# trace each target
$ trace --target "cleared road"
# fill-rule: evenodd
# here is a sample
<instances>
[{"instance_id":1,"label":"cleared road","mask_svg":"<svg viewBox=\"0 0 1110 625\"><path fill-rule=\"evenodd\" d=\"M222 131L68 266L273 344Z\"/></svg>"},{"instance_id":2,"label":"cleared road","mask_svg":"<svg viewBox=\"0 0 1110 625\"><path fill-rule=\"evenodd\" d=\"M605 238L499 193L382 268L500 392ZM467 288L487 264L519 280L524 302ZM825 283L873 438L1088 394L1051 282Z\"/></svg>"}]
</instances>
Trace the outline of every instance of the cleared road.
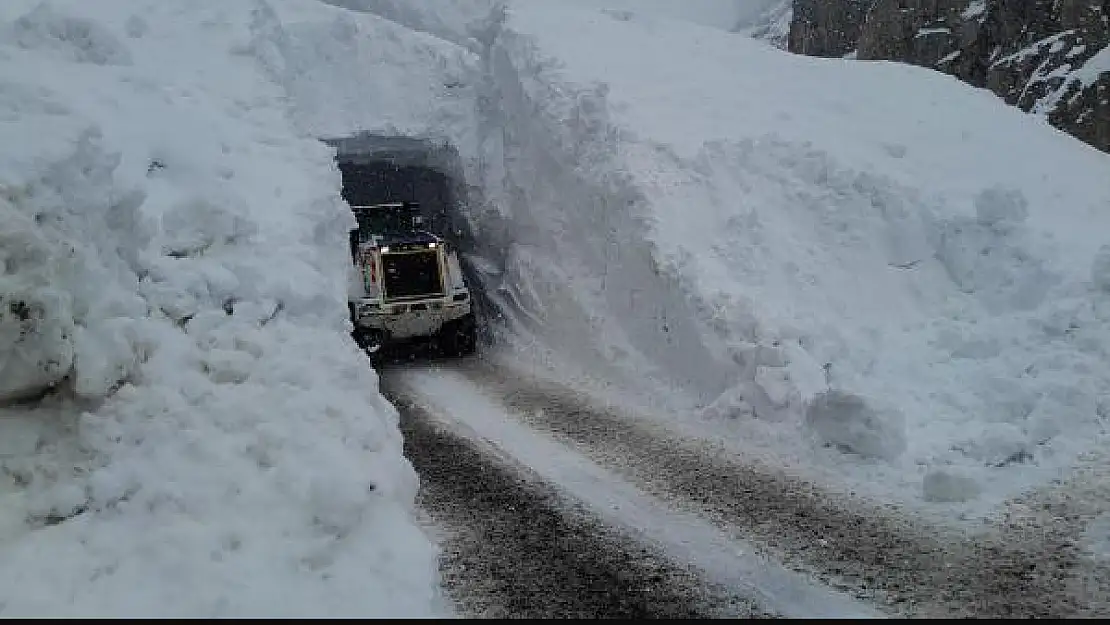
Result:
<instances>
[{"instance_id":1,"label":"cleared road","mask_svg":"<svg viewBox=\"0 0 1110 625\"><path fill-rule=\"evenodd\" d=\"M386 375L382 388L399 409L407 454L422 478L419 504L443 534L442 566L448 592L464 616L488 618L686 618L760 615L760 610L749 602L706 584L695 571L668 563L661 554L620 529L604 523L521 466L514 466L490 449L446 426L390 384Z\"/></svg>"},{"instance_id":2,"label":"cleared road","mask_svg":"<svg viewBox=\"0 0 1110 625\"><path fill-rule=\"evenodd\" d=\"M1091 582L1108 578L1076 548L1082 528L1081 498L1034 495L1004 522L971 535L926 525L891 510L838 496L778 471L746 463L704 442L681 438L647 421L591 404L576 393L474 360L433 366L405 367L385 372L382 389L401 409L409 454L424 482L420 505L448 532L445 577L467 613L498 616L701 616L767 614L784 616L1059 617L1105 615L1105 584Z\"/></svg>"}]
</instances>

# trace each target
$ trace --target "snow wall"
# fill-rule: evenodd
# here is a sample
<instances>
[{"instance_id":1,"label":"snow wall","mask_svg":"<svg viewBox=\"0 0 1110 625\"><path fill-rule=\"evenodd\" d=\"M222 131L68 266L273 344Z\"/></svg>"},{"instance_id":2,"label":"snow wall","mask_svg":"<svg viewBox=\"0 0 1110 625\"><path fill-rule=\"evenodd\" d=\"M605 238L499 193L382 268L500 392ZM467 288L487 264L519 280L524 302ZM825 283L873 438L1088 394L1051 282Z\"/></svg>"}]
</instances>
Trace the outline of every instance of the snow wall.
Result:
<instances>
[{"instance_id":1,"label":"snow wall","mask_svg":"<svg viewBox=\"0 0 1110 625\"><path fill-rule=\"evenodd\" d=\"M0 3L0 614L7 616L227 617L242 616L427 616L440 614L436 549L413 516L418 477L404 457L396 410L378 393L375 374L348 336L344 273L350 265L346 239L353 217L341 200L333 152L293 122L294 100L270 70L287 40L282 21L266 2L18 1ZM280 2L284 11L329 23L336 11L317 2ZM326 29L297 41L307 46L335 39ZM374 33L383 26L364 20L344 23Z\"/></svg>"},{"instance_id":2,"label":"snow wall","mask_svg":"<svg viewBox=\"0 0 1110 625\"><path fill-rule=\"evenodd\" d=\"M467 52L450 74L451 95L440 96L441 121L402 132L458 152L466 194L459 213L472 241L467 260L504 324L493 327L498 347L487 355L514 353L529 365L689 423L706 425L748 453L791 466L838 488L959 513L960 505L995 504L1017 491L1061 475L1105 432L1107 312L1100 267L1102 236L1086 224L1104 220L1110 186L1102 183L1105 158L991 98L930 71L893 64L851 64L795 57L723 32L628 11L593 10L519 1L506 11L466 2L466 18L450 30L409 11L404 21ZM400 11L390 0L343 0L345 5ZM943 481L962 484L955 495L929 487ZM1067 174L1053 178L1044 164L1057 163ZM885 94L863 102L854 94Z\"/></svg>"},{"instance_id":3,"label":"snow wall","mask_svg":"<svg viewBox=\"0 0 1110 625\"><path fill-rule=\"evenodd\" d=\"M481 102L478 112L478 185L485 200L471 215L476 239L490 251L474 263L485 270L484 283L512 328L505 341L540 358L553 358L551 366L576 368L584 377L612 381L628 389L652 389L651 397L659 397L661 389L676 388L709 402L729 385L730 371L720 366L724 354L708 341L673 276L656 265L645 228L647 197L625 174L616 154L617 138L607 123L604 94L587 89L574 93L554 93L549 90L566 86L546 76L544 63L529 46L494 20L483 34Z\"/></svg>"},{"instance_id":4,"label":"snow wall","mask_svg":"<svg viewBox=\"0 0 1110 625\"><path fill-rule=\"evenodd\" d=\"M1110 402L1110 302L1104 289L1110 200L1106 157L993 98L932 71L891 63L856 64L798 57L723 32L627 11L585 10L521 0L481 34L483 77L479 122L479 184L513 236L496 286L519 312L515 345L530 334L595 378L615 380L642 398L653 397L676 419L715 426L741 453L760 454L838 488L959 515L999 503L1017 492L1067 475L1076 462L1097 462ZM934 488L939 483L960 483L960 489Z\"/></svg>"}]
</instances>

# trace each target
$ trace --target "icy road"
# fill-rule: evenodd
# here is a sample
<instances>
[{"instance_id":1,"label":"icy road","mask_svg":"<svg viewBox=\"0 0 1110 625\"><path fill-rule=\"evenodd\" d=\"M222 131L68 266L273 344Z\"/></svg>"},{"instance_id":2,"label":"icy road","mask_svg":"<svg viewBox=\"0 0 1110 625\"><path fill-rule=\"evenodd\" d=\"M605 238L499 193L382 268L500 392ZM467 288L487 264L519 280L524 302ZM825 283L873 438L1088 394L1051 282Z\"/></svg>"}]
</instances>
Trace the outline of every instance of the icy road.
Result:
<instances>
[{"instance_id":1,"label":"icy road","mask_svg":"<svg viewBox=\"0 0 1110 625\"><path fill-rule=\"evenodd\" d=\"M383 391L400 408L408 455L422 477L421 506L441 535L443 576L462 615L489 617L673 617L766 615L792 617L1064 617L1093 614L1096 571L1086 570L1070 544L1075 537L1066 500L1041 503L1051 520L1014 518L973 535L958 534L824 492L819 487L722 453L707 444L583 398L569 390L477 359L466 362L403 366L383 372Z\"/></svg>"}]
</instances>

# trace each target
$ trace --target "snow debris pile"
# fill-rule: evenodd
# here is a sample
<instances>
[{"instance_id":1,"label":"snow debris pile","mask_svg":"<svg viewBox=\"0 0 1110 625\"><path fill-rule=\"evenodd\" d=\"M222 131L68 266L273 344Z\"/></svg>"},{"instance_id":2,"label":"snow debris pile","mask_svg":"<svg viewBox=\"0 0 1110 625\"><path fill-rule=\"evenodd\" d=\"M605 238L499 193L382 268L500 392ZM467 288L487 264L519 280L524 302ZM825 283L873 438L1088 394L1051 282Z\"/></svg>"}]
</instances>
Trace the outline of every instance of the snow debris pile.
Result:
<instances>
[{"instance_id":1,"label":"snow debris pile","mask_svg":"<svg viewBox=\"0 0 1110 625\"><path fill-rule=\"evenodd\" d=\"M425 616L437 613L435 549L411 516L417 476L402 455L396 412L378 393L375 375L346 335L346 231L353 220L339 197L339 177L327 147L293 128L287 95L249 51L275 44L263 27L273 11L263 2L121 0L28 2L11 0L0 5L0 300L0 613L6 616ZM296 1L281 4L309 14L319 4Z\"/></svg>"},{"instance_id":2,"label":"snow debris pile","mask_svg":"<svg viewBox=\"0 0 1110 625\"><path fill-rule=\"evenodd\" d=\"M904 417L894 409L880 410L863 398L840 390L833 389L818 393L805 407L805 423L822 441L838 447L847 453L855 453L867 458L895 459L906 449Z\"/></svg>"},{"instance_id":3,"label":"snow debris pile","mask_svg":"<svg viewBox=\"0 0 1110 625\"><path fill-rule=\"evenodd\" d=\"M481 187L500 214L477 222L489 232L513 233L492 288L515 321L517 346L574 363L590 377L616 380L674 413L699 415L746 453L767 456L854 491L913 504L992 506L1016 491L1058 477L1090 446L1104 444L1110 388L1109 191L1106 156L947 76L908 66L792 56L744 37L664 17L517 0L481 54L486 74L480 127Z\"/></svg>"}]
</instances>

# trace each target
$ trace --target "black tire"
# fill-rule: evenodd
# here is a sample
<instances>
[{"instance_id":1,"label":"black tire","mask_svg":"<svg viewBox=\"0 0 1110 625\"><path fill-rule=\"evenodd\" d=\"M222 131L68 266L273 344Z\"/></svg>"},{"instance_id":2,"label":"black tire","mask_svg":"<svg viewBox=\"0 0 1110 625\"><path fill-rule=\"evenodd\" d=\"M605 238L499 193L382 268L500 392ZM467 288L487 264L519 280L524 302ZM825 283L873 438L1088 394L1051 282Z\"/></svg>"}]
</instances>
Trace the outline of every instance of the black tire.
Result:
<instances>
[{"instance_id":1,"label":"black tire","mask_svg":"<svg viewBox=\"0 0 1110 625\"><path fill-rule=\"evenodd\" d=\"M380 372L384 361L383 351L379 349L379 350L372 352L366 352L372 368L376 371Z\"/></svg>"},{"instance_id":2,"label":"black tire","mask_svg":"<svg viewBox=\"0 0 1110 625\"><path fill-rule=\"evenodd\" d=\"M474 314L469 314L458 319L446 323L440 331L438 338L438 345L443 354L450 357L463 357L475 353L477 346L477 324Z\"/></svg>"},{"instance_id":3,"label":"black tire","mask_svg":"<svg viewBox=\"0 0 1110 625\"><path fill-rule=\"evenodd\" d=\"M380 330L366 329L356 327L353 333L353 337L358 347L364 351L370 358L376 368L380 364L385 345L386 338L385 333Z\"/></svg>"}]
</instances>

